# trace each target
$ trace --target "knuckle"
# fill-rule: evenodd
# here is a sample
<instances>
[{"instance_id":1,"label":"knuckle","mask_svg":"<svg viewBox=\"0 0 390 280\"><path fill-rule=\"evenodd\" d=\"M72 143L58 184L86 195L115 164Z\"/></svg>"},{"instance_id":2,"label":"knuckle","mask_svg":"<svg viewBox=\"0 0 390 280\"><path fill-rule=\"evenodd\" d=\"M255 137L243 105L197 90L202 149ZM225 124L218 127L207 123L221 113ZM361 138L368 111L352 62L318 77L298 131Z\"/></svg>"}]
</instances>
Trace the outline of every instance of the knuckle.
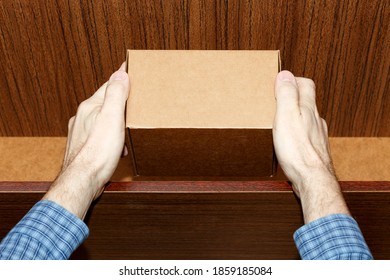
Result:
<instances>
[{"instance_id":1,"label":"knuckle","mask_svg":"<svg viewBox=\"0 0 390 280\"><path fill-rule=\"evenodd\" d=\"M75 116L74 116L70 118L68 122L68 128L71 128L73 125L75 120Z\"/></svg>"},{"instance_id":2,"label":"knuckle","mask_svg":"<svg viewBox=\"0 0 390 280\"><path fill-rule=\"evenodd\" d=\"M301 77L297 79L299 80L298 81L299 85L305 87L315 90L315 87L316 89L315 83L312 79L308 78Z\"/></svg>"},{"instance_id":3,"label":"knuckle","mask_svg":"<svg viewBox=\"0 0 390 280\"><path fill-rule=\"evenodd\" d=\"M311 79L306 79L307 81L306 82L308 87L315 89L315 84L313 80Z\"/></svg>"},{"instance_id":4,"label":"knuckle","mask_svg":"<svg viewBox=\"0 0 390 280\"><path fill-rule=\"evenodd\" d=\"M322 124L326 132L327 130L328 132L328 126L326 121L324 120L326 119L321 118Z\"/></svg>"},{"instance_id":5,"label":"knuckle","mask_svg":"<svg viewBox=\"0 0 390 280\"><path fill-rule=\"evenodd\" d=\"M297 88L293 85L289 83L284 83L278 87L278 96L285 95L289 96L291 93L295 93L297 92Z\"/></svg>"},{"instance_id":6,"label":"knuckle","mask_svg":"<svg viewBox=\"0 0 390 280\"><path fill-rule=\"evenodd\" d=\"M117 82L113 82L108 85L106 94L114 94L118 92L124 92L126 90L124 85L122 84L124 83Z\"/></svg>"},{"instance_id":7,"label":"knuckle","mask_svg":"<svg viewBox=\"0 0 390 280\"><path fill-rule=\"evenodd\" d=\"M70 132L73 128L75 120L75 116L74 116L70 118L68 122L68 132Z\"/></svg>"},{"instance_id":8,"label":"knuckle","mask_svg":"<svg viewBox=\"0 0 390 280\"><path fill-rule=\"evenodd\" d=\"M90 104L89 99L82 101L78 107L77 112L77 114L82 114L90 111L91 107L91 102Z\"/></svg>"},{"instance_id":9,"label":"knuckle","mask_svg":"<svg viewBox=\"0 0 390 280\"><path fill-rule=\"evenodd\" d=\"M78 111L82 111L86 108L84 107L87 107L87 101L85 101L87 100L83 101L79 104L78 109Z\"/></svg>"}]
</instances>

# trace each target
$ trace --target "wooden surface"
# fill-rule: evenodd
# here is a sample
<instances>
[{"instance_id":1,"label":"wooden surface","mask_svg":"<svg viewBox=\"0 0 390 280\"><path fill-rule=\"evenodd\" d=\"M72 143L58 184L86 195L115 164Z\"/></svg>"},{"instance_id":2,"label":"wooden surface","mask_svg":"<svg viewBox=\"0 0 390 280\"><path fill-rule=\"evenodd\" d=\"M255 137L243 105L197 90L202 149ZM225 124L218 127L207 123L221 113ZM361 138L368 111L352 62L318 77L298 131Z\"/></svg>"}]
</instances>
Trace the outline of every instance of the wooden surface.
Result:
<instances>
[{"instance_id":1,"label":"wooden surface","mask_svg":"<svg viewBox=\"0 0 390 280\"><path fill-rule=\"evenodd\" d=\"M130 182L111 184L88 214L86 220L91 232L89 238L73 255L72 259L299 259L292 237L294 231L302 225L301 209L288 184L284 182ZM358 222L375 259L390 259L390 238L388 234L390 230L390 182L340 182L352 214ZM4 183L0 184L0 239L4 236L35 202L41 198L49 183Z\"/></svg>"},{"instance_id":2,"label":"wooden surface","mask_svg":"<svg viewBox=\"0 0 390 280\"><path fill-rule=\"evenodd\" d=\"M0 137L0 152L1 156L0 165L0 181L53 181L60 171L66 144L66 137ZM337 176L340 181L390 181L390 142L390 138L377 138L373 137L367 138L347 137L349 138L331 138L329 139L333 161ZM115 182L124 182L134 180L180 180L176 177L166 177L162 178L150 177L144 177L133 178L131 175L131 166L130 157L126 157L121 159L117 168L111 180ZM254 180L258 181L271 180L285 181L286 179L282 171L278 169L275 176L271 178L246 178L246 180ZM206 179L217 181L223 180L228 181L228 178L215 177ZM196 180L193 178L181 178L181 180ZM201 178L203 181L207 178Z\"/></svg>"},{"instance_id":3,"label":"wooden surface","mask_svg":"<svg viewBox=\"0 0 390 280\"><path fill-rule=\"evenodd\" d=\"M390 136L390 110L389 77L390 61L389 14L390 2L381 0L363 1L310 0L306 1L253 1L249 0L233 1L184 0L156 1L130 1L118 0L96 1L42 1L17 0L0 2L0 86L1 90L0 107L0 136L66 136L67 121L76 111L77 105L92 94L124 60L126 48L140 49L280 49L283 68L314 79L317 85L318 106L321 114L328 122L331 136Z\"/></svg>"}]
</instances>

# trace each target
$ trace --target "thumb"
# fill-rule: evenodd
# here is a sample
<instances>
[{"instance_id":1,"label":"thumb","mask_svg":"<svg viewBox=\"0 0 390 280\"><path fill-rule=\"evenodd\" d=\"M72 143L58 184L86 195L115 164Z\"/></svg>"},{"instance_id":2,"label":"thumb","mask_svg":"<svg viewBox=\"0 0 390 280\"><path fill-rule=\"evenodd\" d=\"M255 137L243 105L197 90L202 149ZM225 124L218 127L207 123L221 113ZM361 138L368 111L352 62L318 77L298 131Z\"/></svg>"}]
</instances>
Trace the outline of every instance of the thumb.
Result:
<instances>
[{"instance_id":1,"label":"thumb","mask_svg":"<svg viewBox=\"0 0 390 280\"><path fill-rule=\"evenodd\" d=\"M102 108L102 112L119 112L123 113L125 108L127 98L128 98L130 87L130 83L128 74L122 70L118 70L112 74L108 82L107 87L105 92L104 101Z\"/></svg>"},{"instance_id":2,"label":"thumb","mask_svg":"<svg viewBox=\"0 0 390 280\"><path fill-rule=\"evenodd\" d=\"M286 114L290 115L292 113L299 113L299 97L298 86L296 80L294 76L291 72L287 71L282 71L276 76L275 87L275 96L276 100L277 110L276 114L280 116L286 116Z\"/></svg>"}]
</instances>

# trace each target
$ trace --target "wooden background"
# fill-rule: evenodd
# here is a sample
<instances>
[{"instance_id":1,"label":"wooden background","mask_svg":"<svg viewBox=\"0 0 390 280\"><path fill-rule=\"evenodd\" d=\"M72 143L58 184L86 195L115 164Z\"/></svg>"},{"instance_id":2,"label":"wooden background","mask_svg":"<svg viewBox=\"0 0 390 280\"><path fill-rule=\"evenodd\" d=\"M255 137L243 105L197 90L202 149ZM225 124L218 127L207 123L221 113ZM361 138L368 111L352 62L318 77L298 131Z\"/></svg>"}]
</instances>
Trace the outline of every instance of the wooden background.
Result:
<instances>
[{"instance_id":1,"label":"wooden background","mask_svg":"<svg viewBox=\"0 0 390 280\"><path fill-rule=\"evenodd\" d=\"M317 85L318 104L321 115L326 119L329 125L330 136L390 136L390 103L389 84L390 52L390 2L378 0L364 1L351 0L347 1L327 0L318 1L268 0L215 1L209 0L172 0L140 1L108 0L104 1L2 0L0 6L0 136L66 136L68 119L75 114L77 105L92 94L124 60L126 48L144 49L280 49L283 66L297 75L313 78Z\"/></svg>"},{"instance_id":2,"label":"wooden background","mask_svg":"<svg viewBox=\"0 0 390 280\"><path fill-rule=\"evenodd\" d=\"M328 121L330 137L390 137L390 96L389 92L390 68L390 2L378 0L365 1L351 0L295 0L157 0L109 0L101 1L79 0L0 0L0 136L66 136L68 119L75 114L78 104L92 94L124 60L126 49L280 49L283 69L289 69L298 76L313 78L317 86L317 101L320 113ZM287 182L123 182L109 187L89 213L86 220L91 231L90 238L74 253L73 258L92 259L292 259L299 258L292 239L293 231L302 225L301 210ZM342 182L342 187L352 213L359 223L369 246L377 259L389 259L390 189L389 182ZM49 182L0 183L0 240L48 188ZM220 184L230 184L230 189L222 188ZM19 161L23 154L18 154L14 160Z\"/></svg>"}]
</instances>

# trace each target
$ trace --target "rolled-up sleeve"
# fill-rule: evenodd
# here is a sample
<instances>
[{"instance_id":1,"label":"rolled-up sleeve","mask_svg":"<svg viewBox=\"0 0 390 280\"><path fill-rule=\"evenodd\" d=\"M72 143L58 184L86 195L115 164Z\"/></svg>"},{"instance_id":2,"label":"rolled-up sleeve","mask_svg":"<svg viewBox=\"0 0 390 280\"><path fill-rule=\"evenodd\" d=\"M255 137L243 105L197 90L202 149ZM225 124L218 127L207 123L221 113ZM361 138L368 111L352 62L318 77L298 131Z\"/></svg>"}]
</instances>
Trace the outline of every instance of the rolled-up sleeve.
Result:
<instances>
[{"instance_id":1,"label":"rolled-up sleeve","mask_svg":"<svg viewBox=\"0 0 390 280\"><path fill-rule=\"evenodd\" d=\"M311 260L322 260L326 259L333 260L371 260L373 257L367 245L356 221L350 216L342 214L334 214L319 219L305 225L297 230L294 234L294 239L297 247L302 259Z\"/></svg>"},{"instance_id":2,"label":"rolled-up sleeve","mask_svg":"<svg viewBox=\"0 0 390 280\"><path fill-rule=\"evenodd\" d=\"M42 200L35 204L32 208L7 235L0 244L0 259L28 260L37 259L41 260L50 259L55 260L68 259L73 252L87 237L89 233L88 228L84 222L61 206L51 201L46 200Z\"/></svg>"}]
</instances>

